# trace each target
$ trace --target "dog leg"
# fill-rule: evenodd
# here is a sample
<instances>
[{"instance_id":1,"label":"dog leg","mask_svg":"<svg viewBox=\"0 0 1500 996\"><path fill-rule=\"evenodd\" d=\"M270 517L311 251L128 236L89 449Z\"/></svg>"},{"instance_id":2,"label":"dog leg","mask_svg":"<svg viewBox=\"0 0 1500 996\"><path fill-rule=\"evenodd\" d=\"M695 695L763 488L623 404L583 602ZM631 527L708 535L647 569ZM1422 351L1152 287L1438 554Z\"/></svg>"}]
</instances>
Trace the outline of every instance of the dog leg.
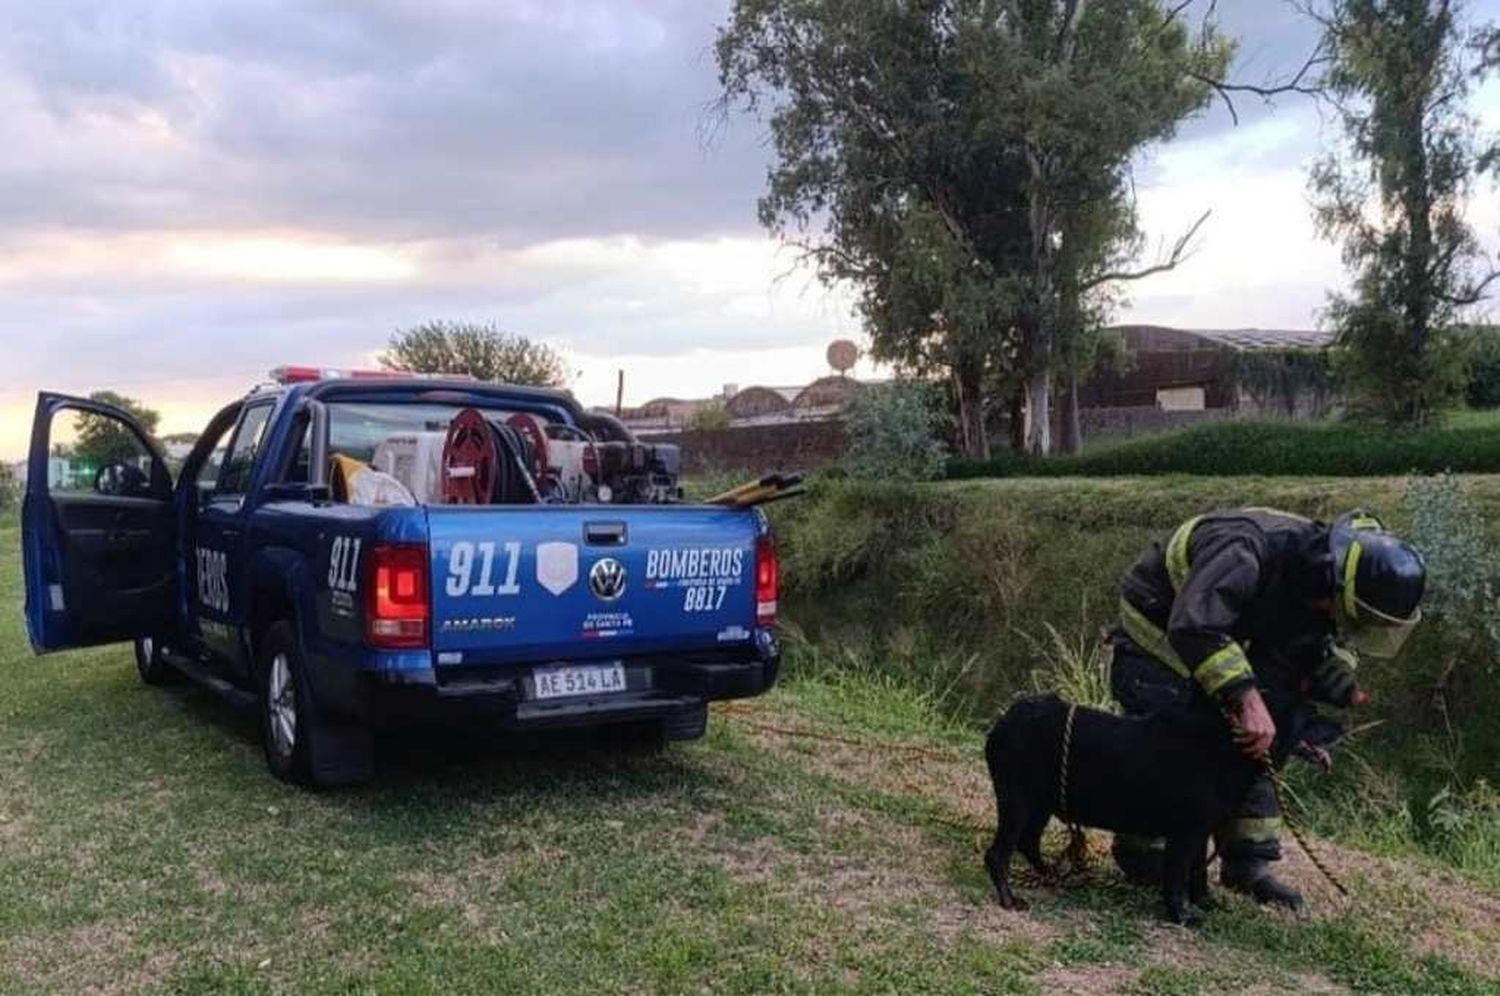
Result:
<instances>
[{"instance_id":1,"label":"dog leg","mask_svg":"<svg viewBox=\"0 0 1500 996\"><path fill-rule=\"evenodd\" d=\"M1207 839L1197 847L1190 875L1188 892L1190 902L1200 909L1206 911L1214 909L1217 904L1210 893L1208 873Z\"/></svg>"},{"instance_id":2,"label":"dog leg","mask_svg":"<svg viewBox=\"0 0 1500 996\"><path fill-rule=\"evenodd\" d=\"M1046 827L1051 818L1050 814L1044 811L1032 818L1022 832L1018 844L1020 852L1037 872L1045 877L1052 878L1057 870L1045 861L1041 852L1041 841Z\"/></svg>"},{"instance_id":3,"label":"dog leg","mask_svg":"<svg viewBox=\"0 0 1500 996\"><path fill-rule=\"evenodd\" d=\"M1190 836L1168 837L1163 864L1163 900L1167 919L1179 925L1193 927L1201 923L1201 915L1189 902L1189 881L1195 861L1201 861L1206 841L1202 835L1195 834Z\"/></svg>"},{"instance_id":4,"label":"dog leg","mask_svg":"<svg viewBox=\"0 0 1500 996\"><path fill-rule=\"evenodd\" d=\"M1010 863L1018 844L1023 828L1023 819L1026 813L1011 793L1009 805L1002 809L995 839L985 855L985 864L1001 906L1006 909L1021 910L1026 909L1026 903L1014 894L1009 883Z\"/></svg>"}]
</instances>

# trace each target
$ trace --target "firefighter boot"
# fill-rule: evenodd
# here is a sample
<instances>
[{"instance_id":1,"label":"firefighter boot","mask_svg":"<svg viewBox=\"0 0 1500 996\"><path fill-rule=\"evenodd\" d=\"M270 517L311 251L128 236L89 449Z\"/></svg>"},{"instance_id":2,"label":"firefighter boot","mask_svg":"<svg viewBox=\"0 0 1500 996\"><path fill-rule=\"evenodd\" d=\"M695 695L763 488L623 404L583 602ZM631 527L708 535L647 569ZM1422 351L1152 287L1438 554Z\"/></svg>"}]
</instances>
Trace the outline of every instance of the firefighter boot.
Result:
<instances>
[{"instance_id":1,"label":"firefighter boot","mask_svg":"<svg viewBox=\"0 0 1500 996\"><path fill-rule=\"evenodd\" d=\"M1225 858L1222 865L1221 883L1224 887L1251 896L1257 903L1282 905L1294 910L1301 909L1303 897L1299 891L1279 881L1270 871L1270 862L1258 857Z\"/></svg>"}]
</instances>

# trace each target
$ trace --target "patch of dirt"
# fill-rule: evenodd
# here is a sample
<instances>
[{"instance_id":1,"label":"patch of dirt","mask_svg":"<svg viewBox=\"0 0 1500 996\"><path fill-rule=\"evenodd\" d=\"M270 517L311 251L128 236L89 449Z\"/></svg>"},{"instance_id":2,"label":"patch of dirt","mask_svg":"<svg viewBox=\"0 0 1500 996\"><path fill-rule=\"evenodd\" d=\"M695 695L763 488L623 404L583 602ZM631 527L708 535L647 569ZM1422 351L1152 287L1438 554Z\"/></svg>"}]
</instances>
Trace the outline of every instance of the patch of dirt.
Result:
<instances>
[{"instance_id":1,"label":"patch of dirt","mask_svg":"<svg viewBox=\"0 0 1500 996\"><path fill-rule=\"evenodd\" d=\"M64 992L103 996L144 991L161 986L179 962L177 954L170 951L155 950L137 964L128 958L129 952L136 943L136 929L129 924L100 922L64 931L35 932L21 939L4 955L6 970L24 983L43 991Z\"/></svg>"},{"instance_id":2,"label":"patch of dirt","mask_svg":"<svg viewBox=\"0 0 1500 996\"><path fill-rule=\"evenodd\" d=\"M1123 992L1139 978L1141 969L1112 965L1087 966L1061 967L1049 969L1038 976L1037 981L1042 993L1070 996L1110 996Z\"/></svg>"},{"instance_id":3,"label":"patch of dirt","mask_svg":"<svg viewBox=\"0 0 1500 996\"><path fill-rule=\"evenodd\" d=\"M1281 864L1288 878L1309 897L1308 915L1320 918L1336 917L1353 908L1392 934L1406 938L1423 953L1443 956L1471 971L1491 977L1500 977L1500 896L1477 888L1442 870L1377 856L1321 840L1310 841L1320 858L1351 891L1348 899L1337 893L1292 839L1283 841L1284 860Z\"/></svg>"},{"instance_id":4,"label":"patch of dirt","mask_svg":"<svg viewBox=\"0 0 1500 996\"><path fill-rule=\"evenodd\" d=\"M1025 912L1009 911L990 901L978 906L956 898L950 898L931 910L929 927L942 939L951 942L967 933L996 942L1020 940L1038 946L1042 946L1058 938L1062 933L1054 924Z\"/></svg>"},{"instance_id":5,"label":"patch of dirt","mask_svg":"<svg viewBox=\"0 0 1500 996\"><path fill-rule=\"evenodd\" d=\"M1058 929L1044 920L989 904L977 905L956 893L948 883L943 864L949 856L935 847L920 829L897 824L874 827L865 814L850 810L826 810L818 816L821 825L832 828L870 828L872 835L857 855L798 852L770 836L743 841L725 833L720 816L705 813L682 830L686 844L720 866L738 882L770 891L787 900L817 904L856 924L890 923L902 910L920 909L935 936L950 942L969 932L988 939L1043 943L1057 937Z\"/></svg>"},{"instance_id":6,"label":"patch of dirt","mask_svg":"<svg viewBox=\"0 0 1500 996\"><path fill-rule=\"evenodd\" d=\"M1309 996L1345 996L1351 992L1348 988L1316 974L1306 973L1294 976L1292 983L1289 987L1280 988L1267 983L1256 984L1242 990L1243 996L1279 996L1284 993L1305 994Z\"/></svg>"}]
</instances>

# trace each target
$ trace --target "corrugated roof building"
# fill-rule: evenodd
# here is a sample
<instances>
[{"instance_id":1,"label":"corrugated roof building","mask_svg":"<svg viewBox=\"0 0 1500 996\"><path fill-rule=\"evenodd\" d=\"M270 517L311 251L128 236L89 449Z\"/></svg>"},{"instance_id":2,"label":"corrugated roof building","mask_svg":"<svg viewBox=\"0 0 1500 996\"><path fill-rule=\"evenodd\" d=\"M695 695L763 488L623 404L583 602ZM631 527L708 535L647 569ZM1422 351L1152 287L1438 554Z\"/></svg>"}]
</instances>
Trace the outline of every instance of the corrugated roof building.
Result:
<instances>
[{"instance_id":1,"label":"corrugated roof building","mask_svg":"<svg viewBox=\"0 0 1500 996\"><path fill-rule=\"evenodd\" d=\"M1267 406L1264 399L1243 391L1238 371L1244 364L1240 354L1269 353L1280 351L1319 352L1332 344L1332 333L1317 330L1223 329L1183 329L1146 325L1116 326L1129 361L1123 370L1102 370L1080 388L1080 404L1085 408L1128 408L1153 407L1166 410L1253 409ZM1298 414L1323 414L1332 399L1324 392L1311 391L1306 399L1294 399L1288 404L1277 403L1275 408Z\"/></svg>"}]
</instances>

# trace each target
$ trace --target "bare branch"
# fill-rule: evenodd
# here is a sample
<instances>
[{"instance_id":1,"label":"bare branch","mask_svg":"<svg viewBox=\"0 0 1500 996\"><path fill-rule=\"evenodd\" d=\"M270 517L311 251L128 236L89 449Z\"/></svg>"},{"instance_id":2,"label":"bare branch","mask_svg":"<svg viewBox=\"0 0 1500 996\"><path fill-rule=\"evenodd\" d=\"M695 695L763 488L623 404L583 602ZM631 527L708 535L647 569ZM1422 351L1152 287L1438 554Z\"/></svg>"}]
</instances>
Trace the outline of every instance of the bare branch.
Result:
<instances>
[{"instance_id":1,"label":"bare branch","mask_svg":"<svg viewBox=\"0 0 1500 996\"><path fill-rule=\"evenodd\" d=\"M1492 271L1480 281L1462 293L1455 295L1438 294L1439 298L1445 302L1456 307L1467 307L1478 303L1487 296L1486 291L1490 284L1500 279L1500 270Z\"/></svg>"},{"instance_id":2,"label":"bare branch","mask_svg":"<svg viewBox=\"0 0 1500 996\"><path fill-rule=\"evenodd\" d=\"M1191 255L1191 242L1211 215L1211 209L1205 211L1175 242L1167 258L1157 263L1139 270L1129 271L1125 270L1109 271L1099 274L1080 284L1080 290L1086 292L1108 283L1139 280L1152 275L1173 270L1182 262Z\"/></svg>"},{"instance_id":3,"label":"bare branch","mask_svg":"<svg viewBox=\"0 0 1500 996\"><path fill-rule=\"evenodd\" d=\"M1248 94L1259 97L1263 102L1270 103L1276 97L1284 94L1293 93L1316 97L1323 96L1324 87L1308 79L1316 68L1331 61L1331 56L1326 52L1326 43L1320 42L1293 76L1283 82L1269 82L1261 85L1230 82L1216 79L1194 71L1189 71L1187 76L1212 88L1225 105L1235 125L1239 124L1239 116L1232 94Z\"/></svg>"}]
</instances>

